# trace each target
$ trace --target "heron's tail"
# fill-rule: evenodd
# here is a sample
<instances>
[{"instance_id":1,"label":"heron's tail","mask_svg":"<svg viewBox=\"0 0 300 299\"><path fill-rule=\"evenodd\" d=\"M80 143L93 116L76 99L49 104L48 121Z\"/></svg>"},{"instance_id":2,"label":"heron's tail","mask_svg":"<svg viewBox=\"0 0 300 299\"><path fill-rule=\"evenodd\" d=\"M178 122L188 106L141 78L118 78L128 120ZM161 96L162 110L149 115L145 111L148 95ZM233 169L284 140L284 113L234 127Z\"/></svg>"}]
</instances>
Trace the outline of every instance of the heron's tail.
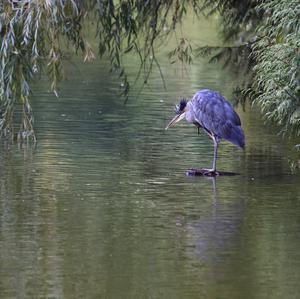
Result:
<instances>
[{"instance_id":1,"label":"heron's tail","mask_svg":"<svg viewBox=\"0 0 300 299\"><path fill-rule=\"evenodd\" d=\"M222 134L221 136L228 141L242 148L246 147L245 146L245 138L243 130L241 127L242 126L234 125L230 122L227 122L223 125L222 130Z\"/></svg>"},{"instance_id":2,"label":"heron's tail","mask_svg":"<svg viewBox=\"0 0 300 299\"><path fill-rule=\"evenodd\" d=\"M236 126L234 127L233 127L229 141L243 149L245 148L245 137L243 129L242 130L241 126Z\"/></svg>"}]
</instances>

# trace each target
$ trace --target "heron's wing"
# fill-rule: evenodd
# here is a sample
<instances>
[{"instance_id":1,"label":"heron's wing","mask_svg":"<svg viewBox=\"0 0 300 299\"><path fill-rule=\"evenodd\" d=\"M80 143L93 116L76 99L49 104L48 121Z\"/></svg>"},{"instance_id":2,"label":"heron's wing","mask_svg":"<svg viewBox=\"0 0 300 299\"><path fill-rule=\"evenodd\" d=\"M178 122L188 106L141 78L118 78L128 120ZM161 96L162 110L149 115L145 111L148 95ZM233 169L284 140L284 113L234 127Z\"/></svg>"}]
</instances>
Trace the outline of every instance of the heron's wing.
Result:
<instances>
[{"instance_id":1,"label":"heron's wing","mask_svg":"<svg viewBox=\"0 0 300 299\"><path fill-rule=\"evenodd\" d=\"M205 90L204 92L200 92L197 94L195 94L199 96L192 98L194 114L197 121L208 131L221 138L223 138L239 146L244 147L244 134L241 125L240 119L238 115L234 110L230 103L223 97L219 93Z\"/></svg>"}]
</instances>

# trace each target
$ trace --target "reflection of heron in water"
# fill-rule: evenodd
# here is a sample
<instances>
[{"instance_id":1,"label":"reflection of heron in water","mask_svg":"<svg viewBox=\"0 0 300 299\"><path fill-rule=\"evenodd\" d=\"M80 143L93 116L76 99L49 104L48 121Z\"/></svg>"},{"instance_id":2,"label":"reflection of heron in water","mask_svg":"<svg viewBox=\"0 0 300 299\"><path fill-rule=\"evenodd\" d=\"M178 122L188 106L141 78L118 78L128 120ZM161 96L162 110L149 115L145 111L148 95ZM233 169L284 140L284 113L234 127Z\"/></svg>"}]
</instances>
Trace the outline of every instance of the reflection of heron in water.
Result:
<instances>
[{"instance_id":1,"label":"reflection of heron in water","mask_svg":"<svg viewBox=\"0 0 300 299\"><path fill-rule=\"evenodd\" d=\"M179 105L176 106L176 115L165 128L167 129L174 124L180 121L181 119L186 118L187 122L192 123L197 126L198 129L201 128L207 133L214 143L214 155L213 164L211 169L206 169L204 174L213 176L219 174L216 170L216 165L218 145L222 138L244 149L245 141L244 133L241 127L240 118L231 105L225 98L215 91L205 89L197 92L190 101L181 100Z\"/></svg>"},{"instance_id":2,"label":"reflection of heron in water","mask_svg":"<svg viewBox=\"0 0 300 299\"><path fill-rule=\"evenodd\" d=\"M191 254L195 255L203 261L208 261L213 264L211 266L216 262L220 262L223 258L224 254L234 254L234 248L239 237L239 228L242 223L244 211L243 203L239 200L234 203L224 203L220 201L217 186L216 177L209 177L208 180L211 180L212 184L212 204L211 209L206 217L201 217L195 223L194 221L187 224L187 230L191 237L190 242L192 243L190 247L196 250Z\"/></svg>"}]
</instances>

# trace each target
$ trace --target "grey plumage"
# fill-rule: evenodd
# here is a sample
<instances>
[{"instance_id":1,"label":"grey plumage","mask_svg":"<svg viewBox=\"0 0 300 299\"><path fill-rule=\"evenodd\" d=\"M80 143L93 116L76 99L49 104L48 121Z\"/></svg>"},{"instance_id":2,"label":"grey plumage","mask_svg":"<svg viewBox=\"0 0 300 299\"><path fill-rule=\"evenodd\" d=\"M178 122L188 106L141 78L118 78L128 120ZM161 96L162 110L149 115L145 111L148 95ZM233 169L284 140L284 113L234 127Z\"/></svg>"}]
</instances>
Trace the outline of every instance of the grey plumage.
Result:
<instances>
[{"instance_id":1,"label":"grey plumage","mask_svg":"<svg viewBox=\"0 0 300 299\"><path fill-rule=\"evenodd\" d=\"M222 138L242 148L245 146L245 138L240 119L238 115L234 110L231 104L221 95L217 92L208 89L204 89L197 92L190 101L181 100L179 104L176 107L175 111L177 115L175 116L166 128L179 121L185 117L188 122L193 124L202 129L211 137L214 143L214 157L212 169L207 169L211 173L216 173L216 165L218 144Z\"/></svg>"},{"instance_id":2,"label":"grey plumage","mask_svg":"<svg viewBox=\"0 0 300 299\"><path fill-rule=\"evenodd\" d=\"M224 139L242 148L245 146L245 139L243 130L241 127L241 122L239 116L234 110L231 104L222 96L218 92L206 89L198 92L194 95L191 101L187 103L188 110L186 116L187 120L192 123L197 122L206 131L216 136L220 139ZM189 112L193 115L188 116Z\"/></svg>"}]
</instances>

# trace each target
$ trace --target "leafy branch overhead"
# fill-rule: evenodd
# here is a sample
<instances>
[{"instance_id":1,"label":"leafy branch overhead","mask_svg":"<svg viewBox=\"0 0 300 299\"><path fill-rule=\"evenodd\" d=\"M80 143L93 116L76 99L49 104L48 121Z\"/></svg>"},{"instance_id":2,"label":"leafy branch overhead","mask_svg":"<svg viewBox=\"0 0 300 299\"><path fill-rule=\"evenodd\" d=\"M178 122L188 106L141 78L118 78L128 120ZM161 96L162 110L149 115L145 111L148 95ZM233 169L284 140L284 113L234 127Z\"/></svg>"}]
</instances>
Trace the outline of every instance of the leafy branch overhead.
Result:
<instances>
[{"instance_id":1,"label":"leafy branch overhead","mask_svg":"<svg viewBox=\"0 0 300 299\"><path fill-rule=\"evenodd\" d=\"M220 12L223 18L225 40L233 42L233 46L199 47L193 51L197 55L210 57L210 62L219 61L223 62L224 66L236 67L239 75L245 78L239 93L239 102L244 104L247 99L261 108L262 113L266 119L278 125L281 129L281 134L300 136L300 130L300 4L298 0L269 0L261 1L243 0L239 1L229 0L223 1L219 0L213 1L205 0L204 5L210 14L216 11Z\"/></svg>"},{"instance_id":2,"label":"leafy branch overhead","mask_svg":"<svg viewBox=\"0 0 300 299\"><path fill-rule=\"evenodd\" d=\"M300 135L300 33L300 6L299 1L295 0L275 1L268 0L259 5L256 9L265 11L265 18L258 32L265 37L252 46L252 57L255 61L252 89L249 93L252 100L260 106L267 119L276 122L282 129L282 133L290 135L291 134Z\"/></svg>"},{"instance_id":3,"label":"leafy branch overhead","mask_svg":"<svg viewBox=\"0 0 300 299\"><path fill-rule=\"evenodd\" d=\"M126 73L122 65L122 55L129 52L138 53L141 63L141 68L144 72L146 82L154 63L159 66L154 54L155 41L172 31L181 20L186 11L186 6L191 5L196 12L198 8L197 1L188 0L184 1L146 1L142 0L132 1L92 0L87 1L71 0L31 0L0 1L0 39L1 43L0 56L0 101L2 114L0 120L0 130L2 136L14 136L14 120L16 116L16 110L21 107L22 113L21 125L18 134L19 140L35 138L33 127L33 116L29 100L31 79L44 72L49 76L52 91L58 96L58 83L62 78L63 74L64 50L66 45L71 45L75 53L82 52L85 61L93 59L95 55L84 34L84 27L91 20L97 20L98 56L108 55L112 70L118 72L123 82L123 94L127 96L129 89Z\"/></svg>"},{"instance_id":4,"label":"leafy branch overhead","mask_svg":"<svg viewBox=\"0 0 300 299\"><path fill-rule=\"evenodd\" d=\"M40 73L45 69L51 81L51 88L57 95L57 84L62 76L62 36L73 44L75 48L81 47L84 50L88 50L81 33L81 24L83 15L74 1L58 1L54 5L54 1L3 1L0 7L0 37L1 41L0 56L0 88L2 117L0 121L0 130L2 135L7 136L13 136L13 121L18 107L21 107L22 113L21 125L18 134L19 139L31 139L35 140L35 136L33 128L33 116L29 100L30 92L30 84L33 77Z\"/></svg>"},{"instance_id":5,"label":"leafy branch overhead","mask_svg":"<svg viewBox=\"0 0 300 299\"><path fill-rule=\"evenodd\" d=\"M63 76L63 66L67 49L71 48L74 54L81 53L85 62L94 59L97 51L100 57L108 57L111 64L111 70L118 74L122 82L122 92L126 99L129 91L129 84L122 60L124 54L133 53L140 58L140 69L138 73L146 84L154 65L161 71L155 53L156 46L176 29L188 12L210 15L217 13L222 16L222 28L224 39L229 46L223 47L213 47L191 48L191 42L185 37L180 38L177 47L169 53L170 62L180 61L184 63L190 63L200 55L210 55L212 60L222 60L226 64L242 66L247 73L247 86L242 92L260 106L268 118L282 126L284 131L300 134L299 123L299 60L299 7L298 0L224 0L150 0L89 0L85 1L73 0L0 0L0 135L13 137L18 111L21 111L21 123L17 133L19 140L36 140L33 127L34 121L29 99L32 80L44 74L48 75L52 91L58 96L58 84ZM96 38L98 42L98 49L92 49L85 34L87 25L95 24Z\"/></svg>"}]
</instances>

